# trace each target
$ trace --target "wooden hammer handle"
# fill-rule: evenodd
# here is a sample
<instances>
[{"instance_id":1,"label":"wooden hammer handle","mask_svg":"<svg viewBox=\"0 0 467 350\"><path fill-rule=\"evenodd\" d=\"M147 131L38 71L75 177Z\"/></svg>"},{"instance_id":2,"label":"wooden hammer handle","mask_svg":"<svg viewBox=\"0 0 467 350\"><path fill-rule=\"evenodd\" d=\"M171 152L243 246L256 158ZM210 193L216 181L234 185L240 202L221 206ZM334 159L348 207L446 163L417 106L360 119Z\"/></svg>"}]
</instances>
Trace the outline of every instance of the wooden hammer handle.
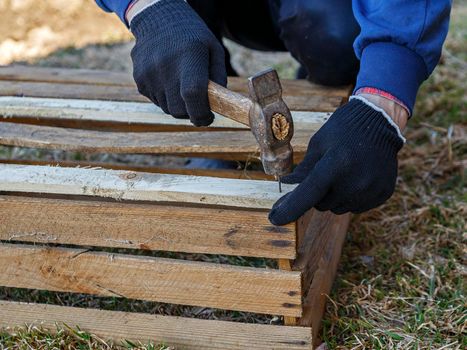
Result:
<instances>
[{"instance_id":1,"label":"wooden hammer handle","mask_svg":"<svg viewBox=\"0 0 467 350\"><path fill-rule=\"evenodd\" d=\"M249 98L228 89L216 83L209 81L208 88L208 97L211 110L228 118L238 122L247 126L250 126L249 119L249 113L253 103Z\"/></svg>"}]
</instances>

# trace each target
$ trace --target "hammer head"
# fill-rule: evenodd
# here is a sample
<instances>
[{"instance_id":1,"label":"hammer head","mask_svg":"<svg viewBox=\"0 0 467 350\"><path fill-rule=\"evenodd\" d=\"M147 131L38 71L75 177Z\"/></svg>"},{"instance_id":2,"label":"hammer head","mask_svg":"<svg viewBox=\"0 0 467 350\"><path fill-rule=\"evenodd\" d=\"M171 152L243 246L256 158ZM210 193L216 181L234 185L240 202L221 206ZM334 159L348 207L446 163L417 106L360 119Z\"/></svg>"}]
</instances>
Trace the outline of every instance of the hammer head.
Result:
<instances>
[{"instance_id":1,"label":"hammer head","mask_svg":"<svg viewBox=\"0 0 467 350\"><path fill-rule=\"evenodd\" d=\"M261 155L261 160L266 174L277 176L287 175L291 170L293 162L293 150L290 143L294 130L292 117L290 111L282 98L282 89L276 70L270 69L259 73L249 78L249 92L251 100L254 102L249 115L251 129L260 147Z\"/></svg>"}]
</instances>

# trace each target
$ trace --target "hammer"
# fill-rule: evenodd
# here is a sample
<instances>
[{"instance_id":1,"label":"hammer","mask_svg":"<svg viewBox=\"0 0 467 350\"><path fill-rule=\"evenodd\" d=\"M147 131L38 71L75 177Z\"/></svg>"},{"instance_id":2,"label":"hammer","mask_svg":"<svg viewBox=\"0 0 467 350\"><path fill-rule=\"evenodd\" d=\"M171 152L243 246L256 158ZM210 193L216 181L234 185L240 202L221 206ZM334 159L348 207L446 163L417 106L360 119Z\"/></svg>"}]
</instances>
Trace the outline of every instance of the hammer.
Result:
<instances>
[{"instance_id":1,"label":"hammer","mask_svg":"<svg viewBox=\"0 0 467 350\"><path fill-rule=\"evenodd\" d=\"M293 133L293 120L289 109L282 98L282 89L277 72L273 69L269 69L248 78L249 98L229 90L211 81L208 85L208 96L211 109L215 112L250 127L260 147L261 159L265 173L273 176L279 181L279 192L281 192L281 176L288 174L291 170L293 162L293 150L290 143Z\"/></svg>"}]
</instances>

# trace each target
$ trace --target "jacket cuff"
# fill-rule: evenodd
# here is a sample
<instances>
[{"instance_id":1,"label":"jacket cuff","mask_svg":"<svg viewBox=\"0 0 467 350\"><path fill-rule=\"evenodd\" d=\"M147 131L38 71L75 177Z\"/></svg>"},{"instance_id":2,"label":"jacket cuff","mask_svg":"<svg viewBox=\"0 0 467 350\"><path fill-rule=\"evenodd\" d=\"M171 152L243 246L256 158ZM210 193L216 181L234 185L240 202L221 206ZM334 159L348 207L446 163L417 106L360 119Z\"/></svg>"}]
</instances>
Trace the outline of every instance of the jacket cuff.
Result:
<instances>
[{"instance_id":1,"label":"jacket cuff","mask_svg":"<svg viewBox=\"0 0 467 350\"><path fill-rule=\"evenodd\" d=\"M127 9L129 5L132 0L125 0L121 1L109 0L106 1L102 0L96 0L97 5L102 9L107 12L113 12L118 15L118 16L124 24L128 27L128 24L125 18L125 14Z\"/></svg>"},{"instance_id":2,"label":"jacket cuff","mask_svg":"<svg viewBox=\"0 0 467 350\"><path fill-rule=\"evenodd\" d=\"M360 68L354 92L365 87L373 87L385 91L394 96L405 104L409 109L412 115L413 108L418 90L421 84L428 76L426 66L422 58L415 52L403 46L388 42L377 42L369 45L363 50L361 58Z\"/></svg>"}]
</instances>

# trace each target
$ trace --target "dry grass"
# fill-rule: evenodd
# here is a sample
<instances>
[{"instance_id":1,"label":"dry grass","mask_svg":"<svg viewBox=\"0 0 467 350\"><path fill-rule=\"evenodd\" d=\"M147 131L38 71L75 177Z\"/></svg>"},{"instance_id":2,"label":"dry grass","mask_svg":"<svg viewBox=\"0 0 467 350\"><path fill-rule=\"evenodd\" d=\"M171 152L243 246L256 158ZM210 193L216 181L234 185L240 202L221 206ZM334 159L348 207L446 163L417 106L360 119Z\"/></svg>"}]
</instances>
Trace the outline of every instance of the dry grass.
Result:
<instances>
[{"instance_id":1,"label":"dry grass","mask_svg":"<svg viewBox=\"0 0 467 350\"><path fill-rule=\"evenodd\" d=\"M76 350L95 350L99 349L112 350L123 349L146 350L173 350L173 348L163 345L144 344L124 341L123 344L118 346L89 333L83 331L78 328L73 328L66 326L61 326L56 328L55 332L50 332L37 327L28 326L28 327L19 328L9 333L0 333L0 349L17 350L40 350L44 349L51 350L59 349Z\"/></svg>"},{"instance_id":2,"label":"dry grass","mask_svg":"<svg viewBox=\"0 0 467 350\"><path fill-rule=\"evenodd\" d=\"M328 306L323 335L329 347L337 349L465 349L467 345L467 311L465 278L467 273L466 224L467 212L465 180L465 172L467 149L466 64L467 7L462 3L455 8L449 36L442 61L431 78L423 85L418 98L415 115L406 134L408 142L400 154L400 169L397 190L391 200L381 207L354 218L336 282Z\"/></svg>"},{"instance_id":3,"label":"dry grass","mask_svg":"<svg viewBox=\"0 0 467 350\"><path fill-rule=\"evenodd\" d=\"M324 323L323 338L330 349L467 349L466 258L467 254L466 238L467 199L465 185L465 171L467 148L467 104L466 97L467 65L467 3L459 0L455 7L451 28L442 61L431 78L422 86L414 115L406 134L408 142L400 154L400 174L396 193L385 205L362 215L354 217L344 250L336 282L329 300ZM240 321L246 320L261 323L276 322L279 320L252 314L220 312L212 309L175 307L171 308L164 304L124 301L116 299L78 296L62 293L30 292L23 290L0 289L1 298L38 301L52 301L59 304L129 310L193 315L202 318L221 318ZM168 349L160 346L125 343L120 347L78 330L61 326L55 334L35 328L25 328L0 334L0 349L112 349L121 348L144 349ZM67 50L49 58L55 65L61 61L77 63L76 56L90 57L82 51ZM283 76L291 76L292 68L281 59L276 68L282 69ZM230 258L227 262L264 265L265 261L243 262ZM225 257L197 256L200 260L225 259ZM104 47L105 52L111 51L113 47Z\"/></svg>"}]
</instances>

